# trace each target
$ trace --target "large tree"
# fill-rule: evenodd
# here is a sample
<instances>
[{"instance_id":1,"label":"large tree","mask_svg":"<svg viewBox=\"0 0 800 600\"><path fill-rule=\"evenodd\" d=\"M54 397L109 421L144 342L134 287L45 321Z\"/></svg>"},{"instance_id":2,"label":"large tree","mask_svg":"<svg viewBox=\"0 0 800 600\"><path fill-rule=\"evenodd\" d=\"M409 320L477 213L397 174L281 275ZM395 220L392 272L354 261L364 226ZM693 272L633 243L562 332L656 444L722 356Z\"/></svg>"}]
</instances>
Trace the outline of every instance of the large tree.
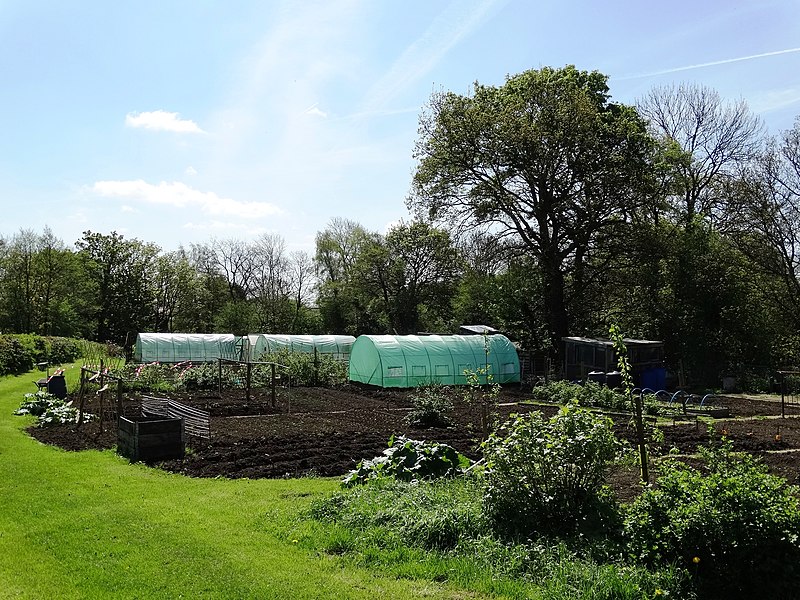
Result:
<instances>
[{"instance_id":1,"label":"large tree","mask_svg":"<svg viewBox=\"0 0 800 600\"><path fill-rule=\"evenodd\" d=\"M342 218L332 218L325 230L317 233L316 240L315 268L317 283L317 300L325 331L332 333L349 333L354 335L372 330L374 325L367 313L367 306L364 298L351 282L354 277L356 261L366 248L372 246L375 242L376 235L369 232L357 222Z\"/></svg>"},{"instance_id":2,"label":"large tree","mask_svg":"<svg viewBox=\"0 0 800 600\"><path fill-rule=\"evenodd\" d=\"M67 248L61 240L55 237L49 228L45 227L41 235L29 230L22 230L7 240L0 240L0 329L22 333L37 333L45 335L85 335L88 331L85 325L84 314L87 301L85 281L74 252Z\"/></svg>"},{"instance_id":3,"label":"large tree","mask_svg":"<svg viewBox=\"0 0 800 600\"><path fill-rule=\"evenodd\" d=\"M87 277L92 283L95 297L94 310L95 338L100 341L110 341L121 344L132 342L131 334L148 327L153 311L153 268L159 249L156 245L142 242L136 239L126 239L115 231L107 235L86 231L77 243Z\"/></svg>"},{"instance_id":4,"label":"large tree","mask_svg":"<svg viewBox=\"0 0 800 600\"><path fill-rule=\"evenodd\" d=\"M691 225L697 217L706 217L712 214L720 200L719 191L724 180L734 174L740 165L751 158L760 146L763 128L761 121L751 113L745 101L724 102L717 91L695 83L654 87L638 104L639 112L648 119L656 134L666 142L676 142L688 159L673 162L678 187L669 196L674 214L682 225Z\"/></svg>"},{"instance_id":5,"label":"large tree","mask_svg":"<svg viewBox=\"0 0 800 600\"><path fill-rule=\"evenodd\" d=\"M727 187L727 217L725 225L729 238L749 259L753 269L765 275L761 279L763 291L776 308L790 331L797 332L800 328L800 315L797 308L800 303L800 118L792 128L767 144L760 156L741 172L741 176ZM800 357L798 346L794 360Z\"/></svg>"},{"instance_id":6,"label":"large tree","mask_svg":"<svg viewBox=\"0 0 800 600\"><path fill-rule=\"evenodd\" d=\"M509 77L502 87L477 84L469 97L449 92L435 93L421 118L415 156L418 161L409 207L416 211L447 222L459 229L485 225L535 260L541 275L544 298L543 307L554 350L559 349L558 339L569 334L572 324L568 301L581 303L588 277L596 277L607 266L607 257L618 250L627 218L643 197L642 182L649 180L654 143L634 108L611 102L605 76L568 66L560 69L544 68Z\"/></svg>"},{"instance_id":7,"label":"large tree","mask_svg":"<svg viewBox=\"0 0 800 600\"><path fill-rule=\"evenodd\" d=\"M448 233L421 221L401 223L390 230L385 237L376 236L373 244L365 248L356 262L356 275L353 282L365 294L369 294L373 303L379 307L390 329L397 334L413 334L422 329L441 331L447 327L451 312L451 300L455 291L455 285L461 273L460 260Z\"/></svg>"}]
</instances>

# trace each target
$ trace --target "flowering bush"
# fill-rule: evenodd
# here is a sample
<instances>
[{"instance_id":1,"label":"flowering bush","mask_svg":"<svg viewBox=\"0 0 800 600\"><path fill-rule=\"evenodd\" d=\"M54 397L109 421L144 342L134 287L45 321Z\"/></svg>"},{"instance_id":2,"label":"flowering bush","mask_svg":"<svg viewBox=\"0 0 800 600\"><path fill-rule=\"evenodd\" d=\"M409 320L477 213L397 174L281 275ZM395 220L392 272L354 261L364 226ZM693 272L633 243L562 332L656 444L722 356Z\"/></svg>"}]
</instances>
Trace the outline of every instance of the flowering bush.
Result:
<instances>
[{"instance_id":1,"label":"flowering bush","mask_svg":"<svg viewBox=\"0 0 800 600\"><path fill-rule=\"evenodd\" d=\"M157 361L156 362L137 364L133 363L125 365L120 375L126 380L126 384L129 389L145 392L167 392L174 391L176 387L179 373L176 369L178 365L163 364Z\"/></svg>"}]
</instances>

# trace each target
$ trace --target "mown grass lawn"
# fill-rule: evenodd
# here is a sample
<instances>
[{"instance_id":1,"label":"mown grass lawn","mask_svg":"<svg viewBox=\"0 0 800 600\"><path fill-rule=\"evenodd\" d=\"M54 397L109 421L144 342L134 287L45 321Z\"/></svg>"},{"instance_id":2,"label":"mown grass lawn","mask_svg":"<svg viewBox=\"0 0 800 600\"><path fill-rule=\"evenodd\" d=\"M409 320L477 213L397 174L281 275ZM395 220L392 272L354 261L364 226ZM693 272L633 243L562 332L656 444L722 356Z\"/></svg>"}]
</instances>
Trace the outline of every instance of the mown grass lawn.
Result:
<instances>
[{"instance_id":1,"label":"mown grass lawn","mask_svg":"<svg viewBox=\"0 0 800 600\"><path fill-rule=\"evenodd\" d=\"M40 444L23 431L32 419L12 415L39 374L0 378L0 598L402 598L475 598L475 594L431 582L396 578L349 566L338 559L312 551L314 527L297 517L310 501L337 488L336 479L269 480L200 480L174 475L140 465L132 465L111 451L67 452ZM68 384L76 385L77 369L68 370Z\"/></svg>"}]
</instances>

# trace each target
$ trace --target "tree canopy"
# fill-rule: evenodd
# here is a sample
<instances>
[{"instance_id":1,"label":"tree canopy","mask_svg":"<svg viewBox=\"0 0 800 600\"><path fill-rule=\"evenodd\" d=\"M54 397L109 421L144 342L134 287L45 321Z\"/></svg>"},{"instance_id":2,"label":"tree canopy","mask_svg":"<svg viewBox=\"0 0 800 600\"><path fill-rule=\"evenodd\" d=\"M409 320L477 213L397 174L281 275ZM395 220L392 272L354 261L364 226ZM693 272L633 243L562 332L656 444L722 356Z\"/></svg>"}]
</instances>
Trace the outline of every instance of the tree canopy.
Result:
<instances>
[{"instance_id":1,"label":"tree canopy","mask_svg":"<svg viewBox=\"0 0 800 600\"><path fill-rule=\"evenodd\" d=\"M546 319L553 342L570 332L569 301L582 302L589 268L602 270L605 256L622 237L620 230L645 197L648 168L653 160L655 144L635 108L611 102L606 77L598 72L587 72L568 66L560 69L544 68L510 76L502 87L477 84L469 97L449 92L435 93L421 118L415 156L418 162L408 206L417 213L446 223L458 230L482 226L533 258L541 271Z\"/></svg>"}]
</instances>

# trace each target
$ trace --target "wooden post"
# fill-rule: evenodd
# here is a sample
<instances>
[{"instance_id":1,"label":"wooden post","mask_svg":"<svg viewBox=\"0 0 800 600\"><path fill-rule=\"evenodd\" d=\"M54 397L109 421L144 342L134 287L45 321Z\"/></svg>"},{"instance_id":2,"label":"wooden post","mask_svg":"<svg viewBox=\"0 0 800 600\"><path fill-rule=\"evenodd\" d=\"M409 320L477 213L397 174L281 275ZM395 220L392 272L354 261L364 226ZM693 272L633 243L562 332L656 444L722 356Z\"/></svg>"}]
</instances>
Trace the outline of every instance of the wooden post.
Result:
<instances>
[{"instance_id":1,"label":"wooden post","mask_svg":"<svg viewBox=\"0 0 800 600\"><path fill-rule=\"evenodd\" d=\"M103 433L104 429L104 393L103 389L105 384L104 379L104 361L101 357L100 361L99 372L99 383L100 387L99 400L99 404L100 420L99 424L100 428L100 432Z\"/></svg>"},{"instance_id":2,"label":"wooden post","mask_svg":"<svg viewBox=\"0 0 800 600\"><path fill-rule=\"evenodd\" d=\"M637 439L640 454L641 476L642 480L645 484L649 483L649 475L647 451L646 442L644 433L643 414L643 398L644 392L642 389L636 397L635 404L635 416Z\"/></svg>"},{"instance_id":3,"label":"wooden post","mask_svg":"<svg viewBox=\"0 0 800 600\"><path fill-rule=\"evenodd\" d=\"M248 361L246 364L246 400L249 404L251 397L251 389L252 367L252 363Z\"/></svg>"},{"instance_id":4,"label":"wooden post","mask_svg":"<svg viewBox=\"0 0 800 600\"><path fill-rule=\"evenodd\" d=\"M785 420L785 406L786 384L786 375L784 372L780 372L781 378L781 418Z\"/></svg>"},{"instance_id":5,"label":"wooden post","mask_svg":"<svg viewBox=\"0 0 800 600\"><path fill-rule=\"evenodd\" d=\"M84 367L81 367L80 385L79 394L79 398L78 421L76 427L77 429L83 424L83 418L85 398L85 388L86 372Z\"/></svg>"},{"instance_id":6,"label":"wooden post","mask_svg":"<svg viewBox=\"0 0 800 600\"><path fill-rule=\"evenodd\" d=\"M117 422L122 415L122 408L123 386L123 381L120 377L117 382L117 393L116 397L117 405Z\"/></svg>"},{"instance_id":7,"label":"wooden post","mask_svg":"<svg viewBox=\"0 0 800 600\"><path fill-rule=\"evenodd\" d=\"M222 395L222 359L218 357L218 395L221 399Z\"/></svg>"},{"instance_id":8,"label":"wooden post","mask_svg":"<svg viewBox=\"0 0 800 600\"><path fill-rule=\"evenodd\" d=\"M274 362L271 365L271 399L272 409L276 408L276 366Z\"/></svg>"}]
</instances>

